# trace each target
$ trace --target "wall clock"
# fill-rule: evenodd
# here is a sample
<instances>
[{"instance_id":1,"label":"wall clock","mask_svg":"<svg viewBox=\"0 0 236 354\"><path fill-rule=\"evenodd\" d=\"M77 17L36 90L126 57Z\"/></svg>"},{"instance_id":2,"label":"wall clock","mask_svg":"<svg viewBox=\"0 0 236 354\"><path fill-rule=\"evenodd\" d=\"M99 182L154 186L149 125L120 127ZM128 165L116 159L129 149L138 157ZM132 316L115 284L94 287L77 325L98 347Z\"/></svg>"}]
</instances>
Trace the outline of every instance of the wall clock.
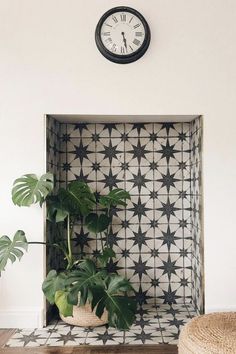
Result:
<instances>
[{"instance_id":1,"label":"wall clock","mask_svg":"<svg viewBox=\"0 0 236 354\"><path fill-rule=\"evenodd\" d=\"M112 62L123 64L130 63L135 61L142 57L148 48L151 36L149 27L145 19L139 12L132 8L128 7L120 6L111 9L104 14L98 22L95 33L95 38L97 46L102 55Z\"/></svg>"}]
</instances>

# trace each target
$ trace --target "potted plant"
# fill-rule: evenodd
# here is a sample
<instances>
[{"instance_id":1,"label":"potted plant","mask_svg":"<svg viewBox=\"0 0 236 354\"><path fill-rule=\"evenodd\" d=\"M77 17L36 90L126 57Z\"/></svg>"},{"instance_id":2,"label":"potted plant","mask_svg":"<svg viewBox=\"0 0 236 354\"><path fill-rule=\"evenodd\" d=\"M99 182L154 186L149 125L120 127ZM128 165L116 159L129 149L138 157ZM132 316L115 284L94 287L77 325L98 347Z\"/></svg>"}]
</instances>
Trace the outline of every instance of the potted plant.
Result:
<instances>
[{"instance_id":1,"label":"potted plant","mask_svg":"<svg viewBox=\"0 0 236 354\"><path fill-rule=\"evenodd\" d=\"M116 256L114 250L109 246L108 237L109 227L112 221L112 209L118 206L126 206L126 200L131 198L125 190L115 189L106 195L101 196L96 200L95 195L84 181L74 181L68 184L66 188L60 188L57 193L53 194L54 186L52 174L46 173L39 178L33 174L27 174L15 180L12 191L12 201L19 206L29 206L38 202L41 206L46 202L47 210L47 219L56 226L63 224L66 231L66 239L58 234L54 242L28 242L22 229L17 231L12 240L5 235L0 238L0 271L4 270L8 260L14 262L22 257L30 244L42 244L59 249L65 260L65 268L61 270L54 269L50 270L42 285L42 289L49 303L57 305L61 317L66 323L84 326L96 326L106 323L118 329L129 329L135 319L136 305L135 301L129 294L133 292L133 288L128 280L122 276L115 273L108 273L107 266L110 260ZM91 233L100 235L101 245L101 250L95 258L81 254L76 258L72 252L73 232L74 226L77 221L83 222Z\"/></svg>"}]
</instances>

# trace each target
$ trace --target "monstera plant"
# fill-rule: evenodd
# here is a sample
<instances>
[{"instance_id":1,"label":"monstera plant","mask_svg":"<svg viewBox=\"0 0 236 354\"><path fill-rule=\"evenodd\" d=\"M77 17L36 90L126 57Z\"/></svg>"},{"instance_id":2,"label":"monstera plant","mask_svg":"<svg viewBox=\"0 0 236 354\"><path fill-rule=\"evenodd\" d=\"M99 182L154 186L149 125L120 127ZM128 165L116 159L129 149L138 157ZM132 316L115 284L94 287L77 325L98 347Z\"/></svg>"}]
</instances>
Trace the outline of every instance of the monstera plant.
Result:
<instances>
[{"instance_id":1,"label":"monstera plant","mask_svg":"<svg viewBox=\"0 0 236 354\"><path fill-rule=\"evenodd\" d=\"M37 203L41 206L46 203L48 221L55 225L62 225L66 232L66 238L58 234L53 242L46 240L47 242L27 241L25 234L21 229L16 232L12 240L6 234L0 238L0 271L4 270L8 261L15 262L18 257L19 261L30 244L44 244L60 251L65 261L65 268L61 270L54 269L50 270L41 287L50 304L56 304L62 318L73 318L75 308L81 308L89 305L92 311L100 320L106 311L108 324L119 329L129 329L135 318L136 304L132 296L133 289L129 281L118 273L108 273L108 263L117 256L109 244L108 235L114 208L126 206L126 201L131 196L123 189L114 189L96 200L95 195L84 181L74 181L68 184L66 188L61 188L54 194L53 174L47 173L38 178L35 174L27 174L15 180L12 191L12 199L14 204L20 206L29 206ZM81 221L92 234L100 235L101 250L95 258L84 255L74 256L72 252L72 246L75 222Z\"/></svg>"}]
</instances>

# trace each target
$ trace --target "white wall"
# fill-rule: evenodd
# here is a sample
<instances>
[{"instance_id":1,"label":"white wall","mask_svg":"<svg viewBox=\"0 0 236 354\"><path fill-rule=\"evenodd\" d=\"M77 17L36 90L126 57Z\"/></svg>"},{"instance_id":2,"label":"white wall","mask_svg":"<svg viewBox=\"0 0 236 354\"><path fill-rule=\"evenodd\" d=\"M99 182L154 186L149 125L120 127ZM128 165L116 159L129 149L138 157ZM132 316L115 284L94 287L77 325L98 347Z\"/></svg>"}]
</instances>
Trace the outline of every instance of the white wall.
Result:
<instances>
[{"instance_id":1,"label":"white wall","mask_svg":"<svg viewBox=\"0 0 236 354\"><path fill-rule=\"evenodd\" d=\"M18 228L24 229L29 239L39 240L43 239L43 214L38 208L22 209L13 206L10 199L10 191L13 180L21 174L32 171L41 174L44 170L44 128L43 117L44 113L87 114L203 114L205 127L204 151L205 227L206 310L236 309L235 257L236 253L235 217L236 143L236 106L235 102L236 82L236 20L236 0L124 0L120 3L114 0L0 0L0 152L1 161L0 206L0 234L12 234ZM10 266L0 279L0 326L38 326L42 324L43 297L40 290L43 277L43 250L36 246L32 246L27 256L22 259L21 263ZM152 33L152 42L146 55L136 63L123 66L111 63L101 56L94 43L94 29L99 18L107 9L120 4L132 6L143 13L150 25Z\"/></svg>"}]
</instances>

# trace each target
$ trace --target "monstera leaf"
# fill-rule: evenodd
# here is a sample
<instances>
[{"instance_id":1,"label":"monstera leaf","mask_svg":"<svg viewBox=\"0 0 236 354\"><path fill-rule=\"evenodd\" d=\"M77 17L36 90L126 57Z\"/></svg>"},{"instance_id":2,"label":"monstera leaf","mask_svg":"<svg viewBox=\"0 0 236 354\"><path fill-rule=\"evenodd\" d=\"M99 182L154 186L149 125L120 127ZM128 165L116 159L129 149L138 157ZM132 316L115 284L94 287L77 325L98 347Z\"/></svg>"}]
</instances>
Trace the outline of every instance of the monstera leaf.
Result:
<instances>
[{"instance_id":1,"label":"monstera leaf","mask_svg":"<svg viewBox=\"0 0 236 354\"><path fill-rule=\"evenodd\" d=\"M59 310L60 314L61 314L66 317L68 316L72 316L73 312L73 305L69 304L67 300L68 292L69 291L58 290L55 294L55 303Z\"/></svg>"},{"instance_id":2,"label":"monstera leaf","mask_svg":"<svg viewBox=\"0 0 236 354\"><path fill-rule=\"evenodd\" d=\"M67 279L66 284L69 285L73 284L71 290L70 290L67 298L69 303L74 305L78 305L78 296L80 297L80 301L79 306L85 305L87 301L91 303L93 296L93 287L97 285L101 285L104 277L105 271L98 271L94 262L89 259L85 259L80 265L78 270L72 271L70 275Z\"/></svg>"},{"instance_id":3,"label":"monstera leaf","mask_svg":"<svg viewBox=\"0 0 236 354\"><path fill-rule=\"evenodd\" d=\"M49 221L53 221L57 223L65 220L69 214L69 213L68 209L67 211L63 203L63 200L61 200L60 195L56 195L58 196L49 196L47 199L47 218Z\"/></svg>"},{"instance_id":4,"label":"monstera leaf","mask_svg":"<svg viewBox=\"0 0 236 354\"><path fill-rule=\"evenodd\" d=\"M51 270L48 274L42 285L42 289L48 301L52 304L56 303L55 302L55 295L58 290L64 290L66 287L65 282L67 278L67 275L64 273L59 273L58 274L56 270Z\"/></svg>"},{"instance_id":5,"label":"monstera leaf","mask_svg":"<svg viewBox=\"0 0 236 354\"><path fill-rule=\"evenodd\" d=\"M94 287L93 292L92 309L96 308L96 315L101 318L105 308L108 312L108 319L109 325L116 328L120 330L128 330L133 323L135 319L136 308L136 304L135 300L122 293L134 290L128 280L116 274L111 274L113 275L109 275L105 281L107 287L97 286Z\"/></svg>"},{"instance_id":6,"label":"monstera leaf","mask_svg":"<svg viewBox=\"0 0 236 354\"><path fill-rule=\"evenodd\" d=\"M115 258L116 256L116 255L112 248L108 247L106 247L98 257L97 257L100 262L102 266L105 266L110 258Z\"/></svg>"},{"instance_id":7,"label":"monstera leaf","mask_svg":"<svg viewBox=\"0 0 236 354\"><path fill-rule=\"evenodd\" d=\"M81 181L72 181L68 186L66 190L64 189L60 189L58 193L58 196L65 210L67 210L70 214L74 215L81 214L85 216L86 215L93 210L94 206L96 202L95 197L91 190L90 189L87 184Z\"/></svg>"},{"instance_id":8,"label":"monstera leaf","mask_svg":"<svg viewBox=\"0 0 236 354\"><path fill-rule=\"evenodd\" d=\"M135 300L127 296L112 295L112 294L107 293L107 298L105 301L105 305L108 312L108 319L109 325L121 330L127 330L130 328L133 323L135 319L136 308L136 304Z\"/></svg>"},{"instance_id":9,"label":"monstera leaf","mask_svg":"<svg viewBox=\"0 0 236 354\"><path fill-rule=\"evenodd\" d=\"M15 262L17 258L20 260L24 253L23 253L22 249L27 251L28 247L27 240L25 236L25 234L22 230L18 230L15 234L13 240L11 241L9 237L5 235L0 238L0 271L4 270L6 265L9 259L13 263Z\"/></svg>"},{"instance_id":10,"label":"monstera leaf","mask_svg":"<svg viewBox=\"0 0 236 354\"><path fill-rule=\"evenodd\" d=\"M126 199L130 199L130 194L124 190L119 188L117 189L113 189L113 190L109 192L109 194L105 196L101 196L99 200L100 205L104 207L108 208L120 205L125 206L127 205L126 200Z\"/></svg>"},{"instance_id":11,"label":"monstera leaf","mask_svg":"<svg viewBox=\"0 0 236 354\"><path fill-rule=\"evenodd\" d=\"M112 219L105 214L98 215L95 213L90 213L90 214L86 216L85 221L86 227L87 225L88 230L96 234L102 232L107 229Z\"/></svg>"},{"instance_id":12,"label":"monstera leaf","mask_svg":"<svg viewBox=\"0 0 236 354\"><path fill-rule=\"evenodd\" d=\"M12 193L12 197L13 203L19 206L30 206L30 205L38 202L42 204L47 196L53 189L53 175L50 173L46 173L39 178L34 174L27 174L15 180L13 186Z\"/></svg>"}]
</instances>

